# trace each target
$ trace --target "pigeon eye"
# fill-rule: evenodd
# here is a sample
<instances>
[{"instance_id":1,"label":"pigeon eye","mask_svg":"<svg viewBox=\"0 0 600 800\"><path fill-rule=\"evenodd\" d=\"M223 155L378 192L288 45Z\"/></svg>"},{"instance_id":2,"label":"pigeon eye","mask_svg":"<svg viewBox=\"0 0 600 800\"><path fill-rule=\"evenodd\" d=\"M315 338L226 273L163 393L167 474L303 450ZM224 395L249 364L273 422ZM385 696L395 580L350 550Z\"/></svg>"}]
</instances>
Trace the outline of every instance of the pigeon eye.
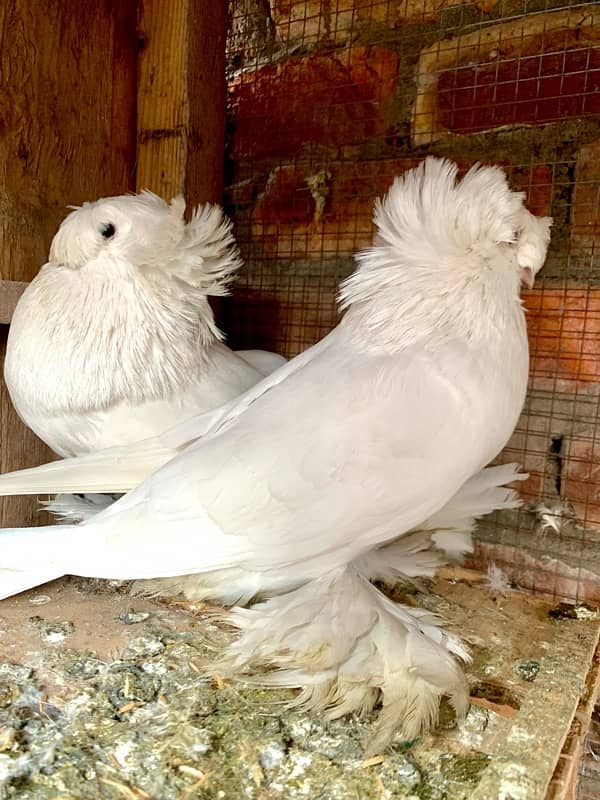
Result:
<instances>
[{"instance_id":1,"label":"pigeon eye","mask_svg":"<svg viewBox=\"0 0 600 800\"><path fill-rule=\"evenodd\" d=\"M110 239L114 236L116 231L115 226L111 223L105 223L100 226L99 231L102 237L106 239Z\"/></svg>"}]
</instances>

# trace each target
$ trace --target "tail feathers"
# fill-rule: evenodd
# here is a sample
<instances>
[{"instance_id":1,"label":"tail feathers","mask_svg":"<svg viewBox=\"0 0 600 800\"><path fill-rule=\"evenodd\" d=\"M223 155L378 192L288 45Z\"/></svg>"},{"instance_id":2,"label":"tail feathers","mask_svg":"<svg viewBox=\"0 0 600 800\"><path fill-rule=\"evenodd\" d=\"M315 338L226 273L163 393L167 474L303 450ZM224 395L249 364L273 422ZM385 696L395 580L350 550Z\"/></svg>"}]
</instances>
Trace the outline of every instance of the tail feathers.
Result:
<instances>
[{"instance_id":1,"label":"tail feathers","mask_svg":"<svg viewBox=\"0 0 600 800\"><path fill-rule=\"evenodd\" d=\"M83 495L67 494L61 494L49 501L42 501L42 505L46 511L53 514L60 520L66 522L82 522L90 519L105 509L117 499L119 495L109 494L87 494Z\"/></svg>"},{"instance_id":2,"label":"tail feathers","mask_svg":"<svg viewBox=\"0 0 600 800\"><path fill-rule=\"evenodd\" d=\"M331 573L285 595L271 598L248 609L236 608L230 613L230 620L240 631L240 636L228 649L223 659L213 665L215 671L274 687L301 688L294 706L316 711L330 720L351 712L367 713L381 700L382 709L367 751L372 755L388 747L397 729L405 739L413 739L436 724L441 696L448 694L459 716L466 713L468 701L467 683L454 657L468 659L467 652L458 640L444 633L431 614L393 603L352 568ZM254 674L264 663L276 666L276 672Z\"/></svg>"},{"instance_id":3,"label":"tail feathers","mask_svg":"<svg viewBox=\"0 0 600 800\"><path fill-rule=\"evenodd\" d=\"M176 425L159 435L136 443L108 448L84 455L64 459L32 468L0 474L0 496L73 493L100 494L121 494L132 490L175 456L177 452L205 434L226 416L237 401L232 401L216 409L199 414ZM49 510L61 515L61 503L55 507L51 502Z\"/></svg>"},{"instance_id":4,"label":"tail feathers","mask_svg":"<svg viewBox=\"0 0 600 800\"><path fill-rule=\"evenodd\" d=\"M177 452L163 444L155 437L136 444L110 448L86 455L53 462L41 466L0 475L0 496L75 493L124 493L134 488L173 457Z\"/></svg>"},{"instance_id":5,"label":"tail feathers","mask_svg":"<svg viewBox=\"0 0 600 800\"><path fill-rule=\"evenodd\" d=\"M5 529L0 532L0 600L62 576L66 571L62 566L66 553L73 551L68 540L73 534L72 526L54 526L49 528L35 528Z\"/></svg>"},{"instance_id":6,"label":"tail feathers","mask_svg":"<svg viewBox=\"0 0 600 800\"><path fill-rule=\"evenodd\" d=\"M4 569L0 567L0 600L8 598L56 579L63 575L60 571L52 570L36 571Z\"/></svg>"},{"instance_id":7,"label":"tail feathers","mask_svg":"<svg viewBox=\"0 0 600 800\"><path fill-rule=\"evenodd\" d=\"M528 474L520 472L519 464L512 463L485 468L470 478L444 507L424 523L423 528L434 531L432 537L435 547L444 552L449 559L458 560L466 553L473 552L471 533L474 529L478 518L496 511L519 508L522 502L516 491L505 484L528 479Z\"/></svg>"},{"instance_id":8,"label":"tail feathers","mask_svg":"<svg viewBox=\"0 0 600 800\"><path fill-rule=\"evenodd\" d=\"M477 518L497 510L516 508L522 503L515 491L504 484L524 480L529 476L520 472L517 463L484 468L466 482L444 507L428 519L415 531L383 547L370 551L355 563L359 572L370 579L391 583L402 577L432 576L438 567L450 560L460 559L465 553L471 552L473 547L471 533L475 527Z\"/></svg>"},{"instance_id":9,"label":"tail feathers","mask_svg":"<svg viewBox=\"0 0 600 800\"><path fill-rule=\"evenodd\" d=\"M516 491L504 485L512 482L526 480L528 475L519 471L519 464L508 464L484 468L467 481L443 508L430 517L419 527L426 530L433 530L441 528L471 529L475 518L497 510L520 507L521 501Z\"/></svg>"}]
</instances>

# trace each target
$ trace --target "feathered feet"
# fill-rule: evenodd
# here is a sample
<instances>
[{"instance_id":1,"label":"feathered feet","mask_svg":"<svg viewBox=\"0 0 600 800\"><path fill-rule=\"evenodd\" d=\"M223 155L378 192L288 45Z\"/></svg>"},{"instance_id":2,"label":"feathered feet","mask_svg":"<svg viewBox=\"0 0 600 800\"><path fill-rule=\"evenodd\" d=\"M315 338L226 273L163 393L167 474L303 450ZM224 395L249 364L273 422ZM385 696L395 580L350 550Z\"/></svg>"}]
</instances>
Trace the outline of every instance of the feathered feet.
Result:
<instances>
[{"instance_id":1,"label":"feathered feet","mask_svg":"<svg viewBox=\"0 0 600 800\"><path fill-rule=\"evenodd\" d=\"M445 633L430 613L393 603L351 566L334 571L287 594L271 598L248 609L234 608L228 618L240 631L240 636L212 668L220 675L244 678L263 685L301 689L292 706L317 712L327 719L334 719L349 713L367 714L380 700L381 708L367 751L367 756L382 752L391 742L397 730L407 739L413 739L436 724L441 697L447 695L459 716L465 715L468 707L467 683L455 657L467 662L469 656L459 640ZM265 664L275 667L273 672L263 672Z\"/></svg>"}]
</instances>

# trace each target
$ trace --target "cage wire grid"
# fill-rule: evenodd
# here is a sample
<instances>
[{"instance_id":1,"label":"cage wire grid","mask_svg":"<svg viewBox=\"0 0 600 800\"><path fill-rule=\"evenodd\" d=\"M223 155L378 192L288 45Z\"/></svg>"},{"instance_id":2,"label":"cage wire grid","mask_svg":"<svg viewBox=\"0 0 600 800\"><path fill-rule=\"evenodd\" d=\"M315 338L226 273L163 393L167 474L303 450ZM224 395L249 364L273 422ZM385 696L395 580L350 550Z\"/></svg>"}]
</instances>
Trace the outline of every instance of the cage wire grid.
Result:
<instances>
[{"instance_id":1,"label":"cage wire grid","mask_svg":"<svg viewBox=\"0 0 600 800\"><path fill-rule=\"evenodd\" d=\"M478 0L470 3L357 0L235 0L229 4L226 197L246 266L232 298L224 303L221 320L233 346L265 346L291 357L320 339L337 323L336 296L339 282L353 270L353 253L371 242L373 200L385 192L394 178L429 154L451 157L463 172L476 161L503 165L513 188L526 192L528 207L536 214L554 216L553 236L548 260L532 292L525 292L531 355L530 386L526 406L513 437L497 461L518 461L531 477L518 487L526 503L522 509L485 518L480 525L473 564L481 567L493 560L516 586L571 601L600 602L600 409L600 295L598 291L600 226L600 13L599 4Z\"/></svg>"}]
</instances>

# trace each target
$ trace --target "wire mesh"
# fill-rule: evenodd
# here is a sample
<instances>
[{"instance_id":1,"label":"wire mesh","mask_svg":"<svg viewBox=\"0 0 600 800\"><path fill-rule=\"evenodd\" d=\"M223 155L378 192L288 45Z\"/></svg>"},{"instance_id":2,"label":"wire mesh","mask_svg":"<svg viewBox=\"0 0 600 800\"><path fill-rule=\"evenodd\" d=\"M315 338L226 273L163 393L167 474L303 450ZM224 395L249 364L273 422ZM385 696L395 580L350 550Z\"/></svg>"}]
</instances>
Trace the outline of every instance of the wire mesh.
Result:
<instances>
[{"instance_id":1,"label":"wire mesh","mask_svg":"<svg viewBox=\"0 0 600 800\"><path fill-rule=\"evenodd\" d=\"M398 175L429 154L450 156L465 170L476 161L503 165L514 188L525 192L532 212L554 217L551 252L533 291L525 293L531 353L530 389L523 415L500 461L519 461L531 476L519 489L527 503L519 510L483 520L472 564L481 567L493 560L515 585L572 601L600 602L600 293L598 289L600 262L600 9L597 3L570 3L533 0L417 2L410 0L236 0L230 4L231 20L228 47L227 199L247 267L232 299L224 303L222 321L233 346L260 346L292 356L324 336L337 322L336 295L338 284L353 269L353 253L370 242L372 205Z\"/></svg>"}]
</instances>

